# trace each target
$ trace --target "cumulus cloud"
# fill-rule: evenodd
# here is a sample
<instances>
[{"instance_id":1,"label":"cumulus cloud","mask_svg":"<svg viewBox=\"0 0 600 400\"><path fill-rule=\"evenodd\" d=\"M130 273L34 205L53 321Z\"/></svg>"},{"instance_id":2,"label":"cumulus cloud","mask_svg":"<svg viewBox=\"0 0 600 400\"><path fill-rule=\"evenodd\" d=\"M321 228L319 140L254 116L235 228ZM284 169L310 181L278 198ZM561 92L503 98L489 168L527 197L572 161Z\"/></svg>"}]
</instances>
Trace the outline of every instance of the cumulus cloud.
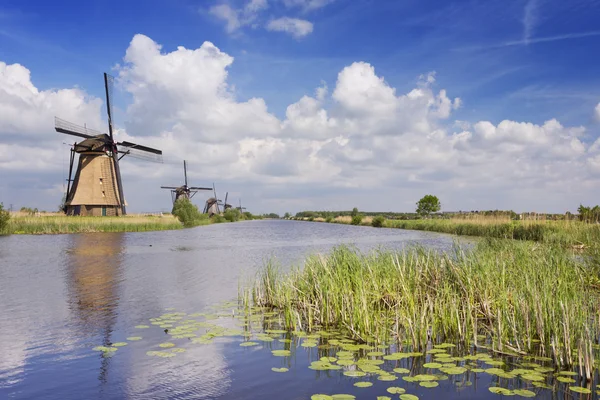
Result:
<instances>
[{"instance_id":1,"label":"cumulus cloud","mask_svg":"<svg viewBox=\"0 0 600 400\"><path fill-rule=\"evenodd\" d=\"M300 38L305 36L309 34L313 31L313 24L308 21L300 19L287 17L283 17L276 19L272 20L267 24L266 29L272 31L284 32L289 34L296 38Z\"/></svg>"},{"instance_id":2,"label":"cumulus cloud","mask_svg":"<svg viewBox=\"0 0 600 400\"><path fill-rule=\"evenodd\" d=\"M260 12L268 7L267 0L249 0L243 8L237 9L232 8L230 5L225 3L212 6L209 10L209 13L219 19L225 22L226 31L229 33L234 33L243 26L252 25L256 20Z\"/></svg>"},{"instance_id":3,"label":"cumulus cloud","mask_svg":"<svg viewBox=\"0 0 600 400\"><path fill-rule=\"evenodd\" d=\"M132 97L117 137L163 149L167 163L159 166L124 161L125 180L140 188L139 193L171 183L164 178L180 176L180 159L188 159L198 172L194 179L236 182L237 187L259 194L267 188L274 205L277 198L288 199L291 186L296 193L326 188L329 196L354 190L358 197L366 190L379 194L383 199L402 198L401 203L386 203L385 208L406 210L426 191L438 192L450 208L500 207L493 201L505 201L504 207L529 209L531 204L566 209L570 196L581 201L592 194L600 180L600 139L591 144L585 127L563 125L554 118L540 124L524 121L457 121L451 117L462 101L440 88L433 73L421 76L411 90L401 93L380 76L373 65L357 61L341 69L331 89L324 83L288 106L283 120L270 113L264 99L257 98L241 101L228 81L228 71L235 59L208 41L196 49L178 48L168 53L146 35L135 35L125 53L122 64L118 66L117 83ZM24 66L0 64L0 168L17 176L24 171L61 169L57 156L61 140L53 130L54 114L93 127L101 127L102 102L79 89L39 90ZM33 152L27 140L43 136L49 145L39 145ZM346 193L332 202L353 208ZM314 208L319 204L309 204L294 198L295 207ZM18 115L29 115L28 121L22 121ZM129 204L135 204L135 198L128 198ZM3 192L8 187L0 182Z\"/></svg>"}]
</instances>

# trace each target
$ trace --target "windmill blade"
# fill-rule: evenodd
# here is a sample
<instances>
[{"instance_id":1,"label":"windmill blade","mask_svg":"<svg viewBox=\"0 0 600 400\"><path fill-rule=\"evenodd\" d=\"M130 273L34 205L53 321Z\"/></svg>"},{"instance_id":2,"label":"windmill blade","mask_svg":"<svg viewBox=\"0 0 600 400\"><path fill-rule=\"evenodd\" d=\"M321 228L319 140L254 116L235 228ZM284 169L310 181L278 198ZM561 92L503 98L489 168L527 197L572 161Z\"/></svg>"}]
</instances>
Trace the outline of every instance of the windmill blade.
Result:
<instances>
[{"instance_id":1,"label":"windmill blade","mask_svg":"<svg viewBox=\"0 0 600 400\"><path fill-rule=\"evenodd\" d=\"M217 213L220 214L219 205L218 200L219 202L216 192L216 190L214 182L213 183L213 187L214 197L216 201L216 203Z\"/></svg>"},{"instance_id":2,"label":"windmill blade","mask_svg":"<svg viewBox=\"0 0 600 400\"><path fill-rule=\"evenodd\" d=\"M226 192L226 195L224 203L223 202L224 207L224 211L226 211L227 207L227 204L228 192Z\"/></svg>"},{"instance_id":3,"label":"windmill blade","mask_svg":"<svg viewBox=\"0 0 600 400\"><path fill-rule=\"evenodd\" d=\"M180 187L165 186L161 186L161 188L165 189L169 189L174 190L179 188Z\"/></svg>"},{"instance_id":4,"label":"windmill blade","mask_svg":"<svg viewBox=\"0 0 600 400\"><path fill-rule=\"evenodd\" d=\"M108 119L109 131L109 135L111 139L114 143L113 134L113 130L112 117L113 113L112 104L112 95L114 83L114 77L104 72L105 89L106 95L106 102Z\"/></svg>"},{"instance_id":5,"label":"windmill blade","mask_svg":"<svg viewBox=\"0 0 600 400\"><path fill-rule=\"evenodd\" d=\"M187 169L186 160L183 161L184 165L184 183L187 188Z\"/></svg>"},{"instance_id":6,"label":"windmill blade","mask_svg":"<svg viewBox=\"0 0 600 400\"><path fill-rule=\"evenodd\" d=\"M126 141L121 142L117 143L117 145L128 148L160 155L162 155L162 151L157 149L152 148L145 146L140 145Z\"/></svg>"},{"instance_id":7,"label":"windmill blade","mask_svg":"<svg viewBox=\"0 0 600 400\"><path fill-rule=\"evenodd\" d=\"M213 188L205 187L189 187L190 190L213 190Z\"/></svg>"},{"instance_id":8,"label":"windmill blade","mask_svg":"<svg viewBox=\"0 0 600 400\"><path fill-rule=\"evenodd\" d=\"M150 153L144 151L140 151L134 148L125 148L118 151L123 155L119 158L122 158L127 155L133 158L153 162L160 163L164 162L163 161L162 155Z\"/></svg>"},{"instance_id":9,"label":"windmill blade","mask_svg":"<svg viewBox=\"0 0 600 400\"><path fill-rule=\"evenodd\" d=\"M82 126L72 123L57 117L55 117L55 130L58 132L67 134L88 139L93 138L98 135L102 135L102 133L98 131Z\"/></svg>"}]
</instances>

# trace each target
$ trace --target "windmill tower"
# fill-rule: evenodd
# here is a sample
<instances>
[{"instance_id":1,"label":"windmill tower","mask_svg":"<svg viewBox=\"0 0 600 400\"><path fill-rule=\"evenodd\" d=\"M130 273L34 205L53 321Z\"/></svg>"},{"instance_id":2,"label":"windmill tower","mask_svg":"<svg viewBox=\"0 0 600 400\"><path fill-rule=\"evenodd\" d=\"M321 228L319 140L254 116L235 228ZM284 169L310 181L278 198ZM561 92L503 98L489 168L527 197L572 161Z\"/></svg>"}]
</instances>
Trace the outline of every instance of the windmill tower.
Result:
<instances>
[{"instance_id":1,"label":"windmill tower","mask_svg":"<svg viewBox=\"0 0 600 400\"><path fill-rule=\"evenodd\" d=\"M119 165L119 160L126 155L151 161L162 162L162 151L130 142L115 142L113 137L112 108L111 96L114 77L104 73L104 78L108 119L108 134L103 133L70 123L55 116L55 128L57 132L83 138L81 142L73 144L71 151L69 172L66 199L63 210L67 215L98 216L117 216L126 214L126 204L123 192L123 187ZM80 154L75 177L72 178L73 167L76 153Z\"/></svg>"},{"instance_id":2,"label":"windmill tower","mask_svg":"<svg viewBox=\"0 0 600 400\"><path fill-rule=\"evenodd\" d=\"M239 207L237 207L235 208L239 210L242 215L245 209L246 211L246 207L242 207L241 197L239 200Z\"/></svg>"},{"instance_id":3,"label":"windmill tower","mask_svg":"<svg viewBox=\"0 0 600 400\"><path fill-rule=\"evenodd\" d=\"M224 212L228 210L229 209L233 208L233 206L231 204L227 203L228 196L228 192L226 192L225 200L223 204L223 210Z\"/></svg>"},{"instance_id":4,"label":"windmill tower","mask_svg":"<svg viewBox=\"0 0 600 400\"><path fill-rule=\"evenodd\" d=\"M219 204L220 206L220 201L217 197L216 191L214 183L213 184L213 189L214 197L207 199L203 212L208 215L211 216L220 214Z\"/></svg>"},{"instance_id":5,"label":"windmill tower","mask_svg":"<svg viewBox=\"0 0 600 400\"><path fill-rule=\"evenodd\" d=\"M167 189L171 190L171 193L173 204L180 198L184 198L191 199L198 191L203 190L213 190L213 188L197 187L189 187L187 177L187 164L184 159L184 185L178 187L170 186L161 186L162 189Z\"/></svg>"}]
</instances>

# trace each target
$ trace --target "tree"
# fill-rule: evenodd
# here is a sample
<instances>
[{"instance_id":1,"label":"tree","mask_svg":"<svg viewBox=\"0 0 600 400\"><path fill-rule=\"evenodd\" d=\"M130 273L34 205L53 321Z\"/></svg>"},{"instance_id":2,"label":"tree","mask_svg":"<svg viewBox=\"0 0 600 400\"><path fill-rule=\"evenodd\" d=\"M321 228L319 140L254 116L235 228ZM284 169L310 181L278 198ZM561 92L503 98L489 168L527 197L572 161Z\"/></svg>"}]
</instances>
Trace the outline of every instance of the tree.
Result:
<instances>
[{"instance_id":1,"label":"tree","mask_svg":"<svg viewBox=\"0 0 600 400\"><path fill-rule=\"evenodd\" d=\"M7 233L8 229L8 226L10 218L10 213L4 209L3 203L0 203L0 234Z\"/></svg>"},{"instance_id":2,"label":"tree","mask_svg":"<svg viewBox=\"0 0 600 400\"><path fill-rule=\"evenodd\" d=\"M291 213L287 212L284 214L284 218L287 219L289 219L291 215L289 214Z\"/></svg>"},{"instance_id":3,"label":"tree","mask_svg":"<svg viewBox=\"0 0 600 400\"><path fill-rule=\"evenodd\" d=\"M419 215L424 216L428 216L432 213L439 211L441 209L441 205L439 200L436 196L430 195L426 195L416 203L417 207L416 211Z\"/></svg>"},{"instance_id":4,"label":"tree","mask_svg":"<svg viewBox=\"0 0 600 400\"><path fill-rule=\"evenodd\" d=\"M355 209L354 207L351 213L351 216L354 217L358 215L358 210L355 206Z\"/></svg>"},{"instance_id":5,"label":"tree","mask_svg":"<svg viewBox=\"0 0 600 400\"><path fill-rule=\"evenodd\" d=\"M174 204L172 214L176 216L185 227L190 227L195 226L201 223L201 221L206 219L209 217L205 214L200 213L197 206L193 204L190 200L184 197L180 197Z\"/></svg>"}]
</instances>

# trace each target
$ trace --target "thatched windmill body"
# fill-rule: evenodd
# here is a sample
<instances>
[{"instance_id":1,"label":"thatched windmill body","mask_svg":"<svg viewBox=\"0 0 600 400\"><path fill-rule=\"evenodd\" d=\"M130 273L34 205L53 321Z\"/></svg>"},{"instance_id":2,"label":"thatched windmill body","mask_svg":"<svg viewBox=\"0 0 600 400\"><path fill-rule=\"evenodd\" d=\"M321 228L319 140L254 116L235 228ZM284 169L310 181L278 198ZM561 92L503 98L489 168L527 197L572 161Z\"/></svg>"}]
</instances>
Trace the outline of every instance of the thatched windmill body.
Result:
<instances>
[{"instance_id":1,"label":"thatched windmill body","mask_svg":"<svg viewBox=\"0 0 600 400\"><path fill-rule=\"evenodd\" d=\"M184 159L184 185L176 187L177 186L161 186L162 189L170 189L171 193L173 204L180 198L185 198L189 200L194 197L197 192L201 190L212 190L215 188L199 187L192 187L188 186L187 173L187 164Z\"/></svg>"},{"instance_id":2,"label":"thatched windmill body","mask_svg":"<svg viewBox=\"0 0 600 400\"><path fill-rule=\"evenodd\" d=\"M68 215L117 216L126 214L126 205L123 192L123 187L119 165L119 160L126 155L158 162L162 162L162 151L126 141L116 142L113 137L112 110L111 98L113 78L104 72L104 78L108 119L108 134L103 133L70 123L59 118L55 118L55 131L85 139L73 145L71 152L68 183L65 203L62 210ZM75 158L75 152L80 155L74 179L72 175Z\"/></svg>"}]
</instances>

